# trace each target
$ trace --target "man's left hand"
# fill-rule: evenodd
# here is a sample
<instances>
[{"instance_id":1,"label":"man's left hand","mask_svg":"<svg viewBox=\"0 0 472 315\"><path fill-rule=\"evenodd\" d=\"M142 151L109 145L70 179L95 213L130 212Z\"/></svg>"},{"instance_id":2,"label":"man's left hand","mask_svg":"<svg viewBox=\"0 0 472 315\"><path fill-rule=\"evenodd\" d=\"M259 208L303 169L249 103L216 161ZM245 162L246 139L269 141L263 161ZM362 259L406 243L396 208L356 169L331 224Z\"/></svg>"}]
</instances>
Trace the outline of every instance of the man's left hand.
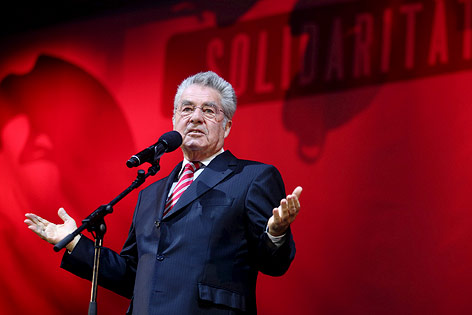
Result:
<instances>
[{"instance_id":1,"label":"man's left hand","mask_svg":"<svg viewBox=\"0 0 472 315\"><path fill-rule=\"evenodd\" d=\"M269 218L268 225L268 231L270 235L275 236L280 236L284 234L287 230L290 225L295 219L299 212L300 208L300 204L299 199L302 191L302 187L298 186L294 190L290 195L280 201L280 206L273 209L273 216Z\"/></svg>"}]
</instances>

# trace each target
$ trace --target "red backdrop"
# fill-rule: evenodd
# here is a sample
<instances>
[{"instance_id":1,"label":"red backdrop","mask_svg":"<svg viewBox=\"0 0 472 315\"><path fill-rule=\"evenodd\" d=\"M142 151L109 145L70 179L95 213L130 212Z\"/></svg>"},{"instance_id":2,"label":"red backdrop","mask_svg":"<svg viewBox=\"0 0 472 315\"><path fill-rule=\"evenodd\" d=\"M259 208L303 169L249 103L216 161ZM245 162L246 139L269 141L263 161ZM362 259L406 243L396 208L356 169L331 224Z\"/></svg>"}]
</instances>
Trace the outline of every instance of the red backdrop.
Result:
<instances>
[{"instance_id":1,"label":"red backdrop","mask_svg":"<svg viewBox=\"0 0 472 315\"><path fill-rule=\"evenodd\" d=\"M1 270L0 307L5 313L84 314L88 307L90 284L58 268L62 256L28 230L23 222L25 212L35 212L55 222L57 209L63 205L78 221L102 203L110 201L135 178L135 170L126 169L125 162L130 155L154 142L162 133L171 130L172 97L179 81L196 71L212 69L231 81L239 93L239 105L225 147L241 158L252 159L276 165L284 177L287 192L300 184L304 188L301 213L292 227L298 252L290 270L282 278L260 277L257 290L259 314L471 314L472 276L472 199L470 194L472 142L472 89L472 0L310 1L248 1L222 5L204 1L183 2L59 25L2 39L0 55L0 214L0 248L4 257ZM119 251L126 237L137 196L136 191L115 207L115 212L107 217L108 231L104 244ZM125 312L129 301L101 288L98 295L99 311L112 314ZM157 179L167 175L182 156L179 151L163 156Z\"/></svg>"}]
</instances>

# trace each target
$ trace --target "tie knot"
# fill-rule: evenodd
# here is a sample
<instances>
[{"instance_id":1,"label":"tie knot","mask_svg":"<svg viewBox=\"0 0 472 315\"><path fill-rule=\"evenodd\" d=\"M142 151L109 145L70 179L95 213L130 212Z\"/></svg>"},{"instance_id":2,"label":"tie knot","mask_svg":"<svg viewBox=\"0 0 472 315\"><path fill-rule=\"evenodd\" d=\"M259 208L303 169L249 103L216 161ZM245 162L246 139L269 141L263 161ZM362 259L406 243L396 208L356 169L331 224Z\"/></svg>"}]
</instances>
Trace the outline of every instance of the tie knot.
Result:
<instances>
[{"instance_id":1,"label":"tie knot","mask_svg":"<svg viewBox=\"0 0 472 315\"><path fill-rule=\"evenodd\" d=\"M190 162L184 166L184 172L189 171L191 171L193 173L198 170L201 166L201 163L197 161L193 161L195 162Z\"/></svg>"},{"instance_id":2,"label":"tie knot","mask_svg":"<svg viewBox=\"0 0 472 315\"><path fill-rule=\"evenodd\" d=\"M169 213L180 197L187 188L193 181L194 176L194 172L199 169L203 165L199 162L190 162L185 165L182 173L178 182L174 187L172 193L168 197L163 214L164 217Z\"/></svg>"}]
</instances>

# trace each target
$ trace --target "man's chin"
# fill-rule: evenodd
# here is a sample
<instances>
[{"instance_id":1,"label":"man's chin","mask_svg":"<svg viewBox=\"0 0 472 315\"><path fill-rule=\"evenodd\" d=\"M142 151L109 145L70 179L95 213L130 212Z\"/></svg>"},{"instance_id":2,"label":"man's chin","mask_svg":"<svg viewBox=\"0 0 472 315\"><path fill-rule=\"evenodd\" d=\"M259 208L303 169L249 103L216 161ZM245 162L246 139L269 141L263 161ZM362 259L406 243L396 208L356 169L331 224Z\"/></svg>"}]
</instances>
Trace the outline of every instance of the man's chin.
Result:
<instances>
[{"instance_id":1,"label":"man's chin","mask_svg":"<svg viewBox=\"0 0 472 315\"><path fill-rule=\"evenodd\" d=\"M196 139L192 139L189 141L185 141L183 145L182 146L184 150L192 151L193 152L197 151L201 151L205 149L207 147L203 142Z\"/></svg>"}]
</instances>

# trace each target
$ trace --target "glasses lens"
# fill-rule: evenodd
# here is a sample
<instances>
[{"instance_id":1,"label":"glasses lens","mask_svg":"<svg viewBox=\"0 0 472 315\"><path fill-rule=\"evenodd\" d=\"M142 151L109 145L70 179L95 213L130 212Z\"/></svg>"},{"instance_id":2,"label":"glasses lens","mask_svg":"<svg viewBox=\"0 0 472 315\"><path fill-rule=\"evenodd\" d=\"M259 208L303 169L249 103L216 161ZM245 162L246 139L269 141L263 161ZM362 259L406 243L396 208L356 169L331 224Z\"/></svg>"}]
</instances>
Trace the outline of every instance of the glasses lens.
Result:
<instances>
[{"instance_id":1,"label":"glasses lens","mask_svg":"<svg viewBox=\"0 0 472 315\"><path fill-rule=\"evenodd\" d=\"M186 116L190 115L195 111L195 107L190 105L182 105L180 109L180 113L182 116Z\"/></svg>"},{"instance_id":2,"label":"glasses lens","mask_svg":"<svg viewBox=\"0 0 472 315\"><path fill-rule=\"evenodd\" d=\"M210 105L206 105L202 107L202 111L204 116L208 118L212 118L216 117L216 114L217 112L215 107Z\"/></svg>"},{"instance_id":3,"label":"glasses lens","mask_svg":"<svg viewBox=\"0 0 472 315\"><path fill-rule=\"evenodd\" d=\"M218 112L218 109L213 105L205 105L201 107L199 107L191 105L182 105L179 111L181 116L185 117L193 114L197 108L200 108L204 117L211 119L215 118Z\"/></svg>"}]
</instances>

